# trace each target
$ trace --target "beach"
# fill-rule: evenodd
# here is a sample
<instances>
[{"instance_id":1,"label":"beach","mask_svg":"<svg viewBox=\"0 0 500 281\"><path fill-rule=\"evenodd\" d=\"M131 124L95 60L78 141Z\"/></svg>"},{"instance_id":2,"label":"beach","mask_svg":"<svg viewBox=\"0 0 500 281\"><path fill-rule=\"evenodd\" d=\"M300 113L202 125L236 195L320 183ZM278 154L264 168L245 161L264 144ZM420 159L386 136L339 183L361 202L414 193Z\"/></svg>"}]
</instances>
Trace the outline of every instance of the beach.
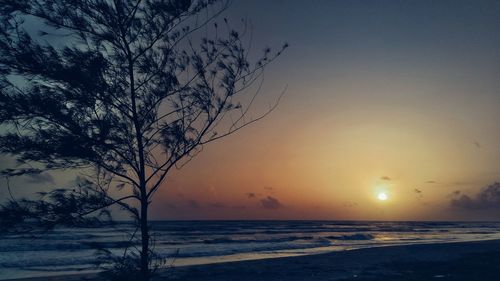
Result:
<instances>
[{"instance_id":1,"label":"beach","mask_svg":"<svg viewBox=\"0 0 500 281\"><path fill-rule=\"evenodd\" d=\"M497 280L500 272L500 240L461 242L379 247L301 256L201 265L177 267L163 271L155 280L178 280L193 281L197 280L212 281L226 281L234 280L243 281L260 280L264 281L285 280L289 281L310 280L320 281L333 280L363 280L367 281L386 280ZM13 279L19 281L54 281L99 280L95 274L84 274L53 277Z\"/></svg>"},{"instance_id":2,"label":"beach","mask_svg":"<svg viewBox=\"0 0 500 281\"><path fill-rule=\"evenodd\" d=\"M0 0L0 281L418 281L441 280L470 281L500 281L500 30L500 0L337 1L199 0Z\"/></svg>"}]
</instances>

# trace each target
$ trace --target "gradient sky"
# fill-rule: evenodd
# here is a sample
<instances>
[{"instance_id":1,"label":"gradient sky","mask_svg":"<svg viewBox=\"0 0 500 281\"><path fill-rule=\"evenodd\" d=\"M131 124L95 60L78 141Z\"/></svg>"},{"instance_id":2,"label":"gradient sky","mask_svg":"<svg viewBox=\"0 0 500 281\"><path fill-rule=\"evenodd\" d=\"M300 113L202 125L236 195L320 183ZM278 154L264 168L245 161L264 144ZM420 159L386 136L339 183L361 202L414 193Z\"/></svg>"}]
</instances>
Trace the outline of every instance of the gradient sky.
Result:
<instances>
[{"instance_id":1,"label":"gradient sky","mask_svg":"<svg viewBox=\"0 0 500 281\"><path fill-rule=\"evenodd\" d=\"M206 146L198 156L181 170L175 171L156 195L152 213L155 219L346 219L369 220L481 220L500 219L500 188L487 203L479 196L482 189L500 179L500 6L497 1L250 1L237 0L224 16L235 22L242 18L251 19L253 30L252 48L260 52L265 46L278 47L285 41L291 44L283 56L267 69L261 98L254 112L264 111L287 85L287 91L278 108L264 120L223 140ZM65 173L57 173L46 179L44 185L63 184ZM376 200L379 191L387 192L389 199L383 202ZM26 179L18 182L31 189L35 185ZM472 204L461 204L459 199L465 195ZM7 196L3 189L0 196Z\"/></svg>"}]
</instances>

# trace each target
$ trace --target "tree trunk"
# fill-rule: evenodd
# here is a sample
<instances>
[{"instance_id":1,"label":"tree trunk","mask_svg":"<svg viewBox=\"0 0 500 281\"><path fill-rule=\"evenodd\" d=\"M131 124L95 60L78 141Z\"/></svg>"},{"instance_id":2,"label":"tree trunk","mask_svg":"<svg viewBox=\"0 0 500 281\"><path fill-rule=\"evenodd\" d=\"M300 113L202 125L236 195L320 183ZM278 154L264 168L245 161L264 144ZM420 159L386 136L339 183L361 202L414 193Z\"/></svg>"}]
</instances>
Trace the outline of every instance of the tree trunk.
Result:
<instances>
[{"instance_id":1,"label":"tree trunk","mask_svg":"<svg viewBox=\"0 0 500 281\"><path fill-rule=\"evenodd\" d=\"M149 260L149 239L148 216L148 204L147 199L144 195L141 199L141 215L140 219L141 235L141 258L140 262L142 281L150 281Z\"/></svg>"}]
</instances>

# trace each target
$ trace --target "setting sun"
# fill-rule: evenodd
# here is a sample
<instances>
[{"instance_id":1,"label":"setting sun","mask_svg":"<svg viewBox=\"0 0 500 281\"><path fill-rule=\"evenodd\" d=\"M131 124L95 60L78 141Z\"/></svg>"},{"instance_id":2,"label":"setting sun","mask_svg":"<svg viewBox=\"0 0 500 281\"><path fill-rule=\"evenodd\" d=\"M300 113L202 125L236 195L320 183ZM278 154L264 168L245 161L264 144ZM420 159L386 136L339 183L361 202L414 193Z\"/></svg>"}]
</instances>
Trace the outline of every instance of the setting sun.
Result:
<instances>
[{"instance_id":1,"label":"setting sun","mask_svg":"<svg viewBox=\"0 0 500 281\"><path fill-rule=\"evenodd\" d=\"M386 201L388 199L388 195L386 193L382 192L377 195L377 199L381 201Z\"/></svg>"},{"instance_id":2,"label":"setting sun","mask_svg":"<svg viewBox=\"0 0 500 281\"><path fill-rule=\"evenodd\" d=\"M500 20L500 0L337 1L199 0L0 0L0 281L126 280L147 281L309 280L316 281L467 280L500 281Z\"/></svg>"}]
</instances>

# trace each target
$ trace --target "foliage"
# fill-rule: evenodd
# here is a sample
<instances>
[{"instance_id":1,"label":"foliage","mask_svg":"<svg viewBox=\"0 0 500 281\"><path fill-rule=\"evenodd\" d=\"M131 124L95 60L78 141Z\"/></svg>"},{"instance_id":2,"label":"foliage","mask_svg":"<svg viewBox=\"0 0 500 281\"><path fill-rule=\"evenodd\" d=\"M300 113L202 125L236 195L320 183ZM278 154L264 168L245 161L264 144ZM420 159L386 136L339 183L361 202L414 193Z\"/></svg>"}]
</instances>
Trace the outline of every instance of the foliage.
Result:
<instances>
[{"instance_id":1,"label":"foliage","mask_svg":"<svg viewBox=\"0 0 500 281\"><path fill-rule=\"evenodd\" d=\"M44 229L48 230L58 225L72 226L77 227L94 227L99 225L112 223L109 210L102 206L110 206L114 204L113 200L104 192L97 191L91 187L92 183L88 181L83 180L71 189L59 188L46 192L39 192L36 200L25 199L17 200L12 199L1 205L0 210L0 224L2 233L26 231L32 229ZM92 216L86 216L89 214L95 214Z\"/></svg>"},{"instance_id":2,"label":"foliage","mask_svg":"<svg viewBox=\"0 0 500 281\"><path fill-rule=\"evenodd\" d=\"M233 133L264 117L274 109L275 105L253 119L248 116L260 89L257 82L261 81L264 68L276 58L287 45L274 53L267 47L261 57L250 63L243 38L247 30L245 24L241 33L232 29L225 18L221 24L214 21L230 4L226 1L204 0L134 0L0 0L0 153L14 156L20 166L2 171L6 177L62 169L77 169L94 171L94 176L87 178L88 183L76 189L59 189L42 195L44 200L5 203L2 215L12 222L34 220L51 225L84 223L86 218L116 204L131 214L140 229L140 267L142 280L149 280L151 247L148 208L155 192L161 187L172 168L182 166L199 152L203 145ZM26 31L27 21L37 25L38 34Z\"/></svg>"}]
</instances>

